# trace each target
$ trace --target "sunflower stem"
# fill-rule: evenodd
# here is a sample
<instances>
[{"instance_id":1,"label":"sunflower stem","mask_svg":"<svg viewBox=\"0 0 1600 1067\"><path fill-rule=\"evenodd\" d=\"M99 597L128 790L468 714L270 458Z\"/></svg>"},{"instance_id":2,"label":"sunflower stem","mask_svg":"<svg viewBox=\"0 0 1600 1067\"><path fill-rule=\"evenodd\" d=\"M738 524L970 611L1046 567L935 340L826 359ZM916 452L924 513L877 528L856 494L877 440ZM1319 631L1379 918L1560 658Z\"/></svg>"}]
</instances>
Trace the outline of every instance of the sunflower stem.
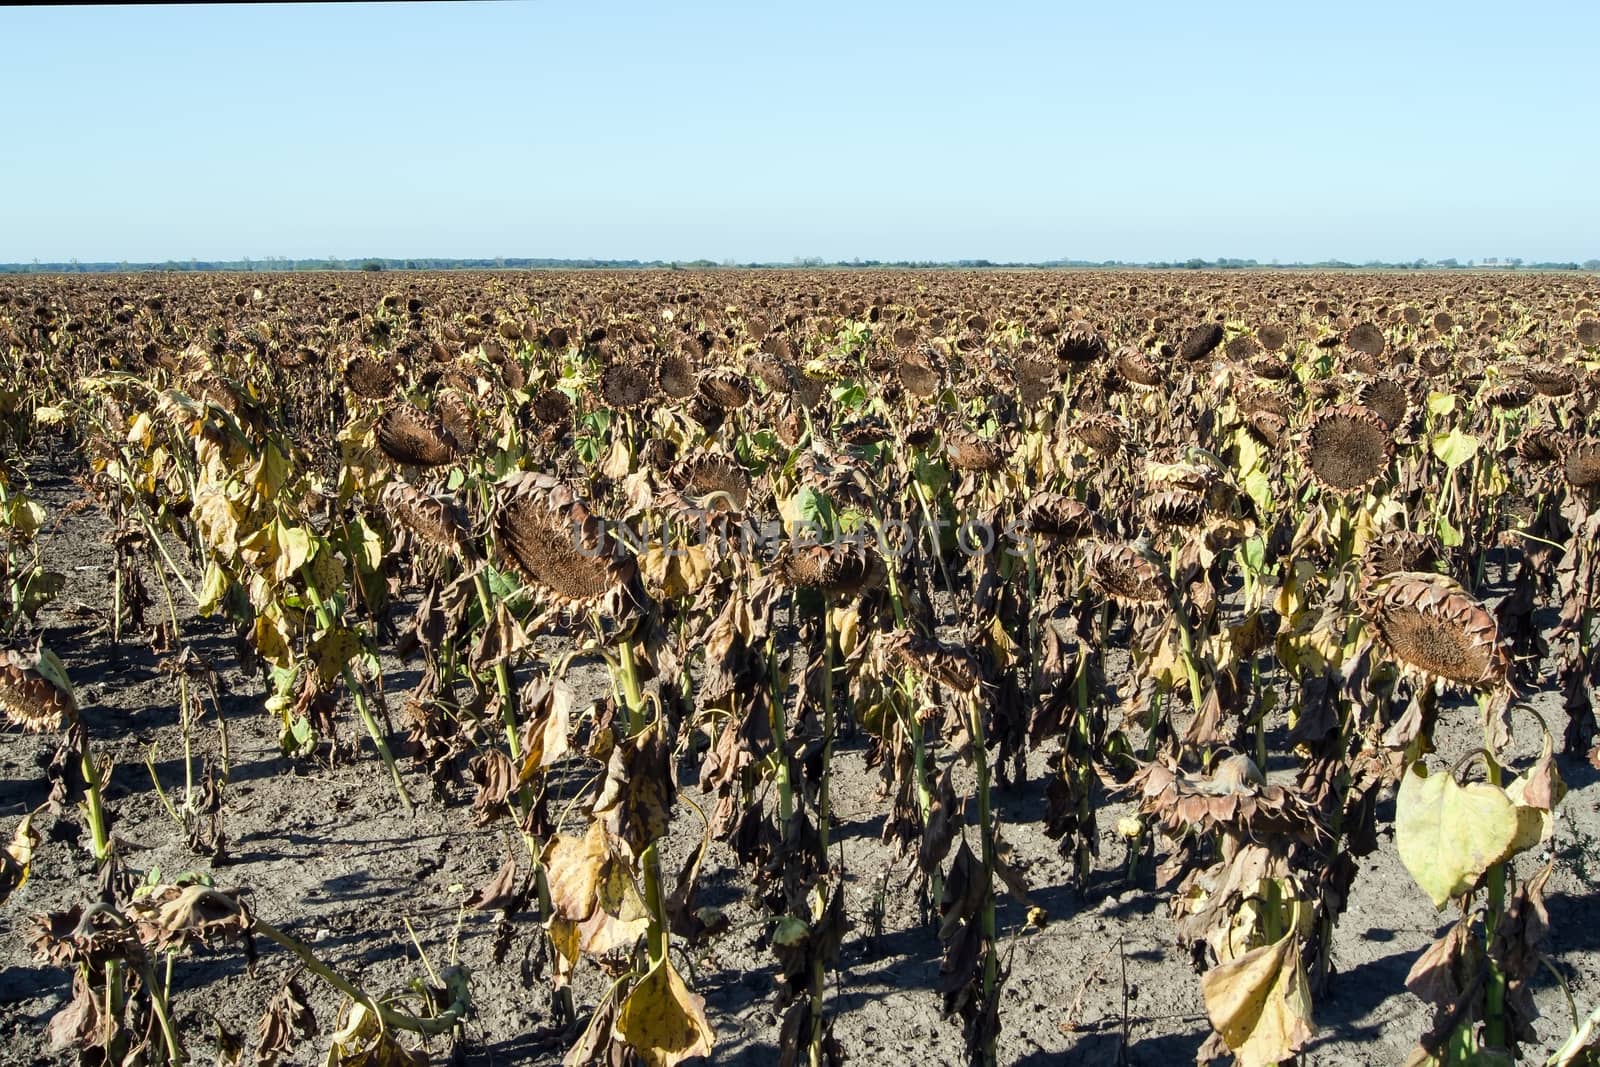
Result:
<instances>
[{"instance_id":1,"label":"sunflower stem","mask_svg":"<svg viewBox=\"0 0 1600 1067\"><path fill-rule=\"evenodd\" d=\"M409 818L416 813L393 755L366 700L364 690L347 662L341 670L342 678L360 717L379 755L391 777L403 810ZM335 625L331 611L318 590L309 561L302 566L301 572L321 627L326 631Z\"/></svg>"}]
</instances>

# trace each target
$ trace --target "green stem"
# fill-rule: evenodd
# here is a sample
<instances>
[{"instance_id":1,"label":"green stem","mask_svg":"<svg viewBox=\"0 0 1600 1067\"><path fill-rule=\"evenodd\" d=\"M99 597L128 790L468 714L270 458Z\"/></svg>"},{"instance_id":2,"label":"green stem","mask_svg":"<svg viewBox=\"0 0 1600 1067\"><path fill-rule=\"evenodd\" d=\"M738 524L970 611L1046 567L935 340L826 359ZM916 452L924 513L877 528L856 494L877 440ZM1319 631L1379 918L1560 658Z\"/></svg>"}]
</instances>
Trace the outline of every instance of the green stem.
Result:
<instances>
[{"instance_id":1,"label":"green stem","mask_svg":"<svg viewBox=\"0 0 1600 1067\"><path fill-rule=\"evenodd\" d=\"M188 1061L182 1045L178 1040L170 1015L167 1000L167 988L157 984L152 966L147 958L142 963L142 974L150 993L151 1002L161 1028L168 1052L168 1062L175 1065L182 1065ZM168 956L170 980L170 955Z\"/></svg>"},{"instance_id":2,"label":"green stem","mask_svg":"<svg viewBox=\"0 0 1600 1067\"><path fill-rule=\"evenodd\" d=\"M415 812L397 765L380 728L366 700L364 690L347 663L342 669L342 678L365 727L391 777L406 816L414 816ZM317 590L309 562L302 567L302 575L306 583L308 594L314 606L320 624L325 630L333 628L334 622L330 610Z\"/></svg>"},{"instance_id":3,"label":"green stem","mask_svg":"<svg viewBox=\"0 0 1600 1067\"><path fill-rule=\"evenodd\" d=\"M80 720L77 724L79 733L79 750L81 769L86 784L85 801L87 820L91 829L93 854L97 862L103 862L111 855L111 845L107 829L102 794L102 781L98 765L91 752L87 728Z\"/></svg>"},{"instance_id":4,"label":"green stem","mask_svg":"<svg viewBox=\"0 0 1600 1067\"><path fill-rule=\"evenodd\" d=\"M424 1018L390 1007L370 996L326 965L299 941L256 916L252 921L253 931L274 941L295 955L307 969L341 992L354 1003L360 1004L374 1013L386 1028L402 1030L425 1035L441 1035L449 1032L464 1019L469 1005L463 987L449 1007L438 1016Z\"/></svg>"}]
</instances>

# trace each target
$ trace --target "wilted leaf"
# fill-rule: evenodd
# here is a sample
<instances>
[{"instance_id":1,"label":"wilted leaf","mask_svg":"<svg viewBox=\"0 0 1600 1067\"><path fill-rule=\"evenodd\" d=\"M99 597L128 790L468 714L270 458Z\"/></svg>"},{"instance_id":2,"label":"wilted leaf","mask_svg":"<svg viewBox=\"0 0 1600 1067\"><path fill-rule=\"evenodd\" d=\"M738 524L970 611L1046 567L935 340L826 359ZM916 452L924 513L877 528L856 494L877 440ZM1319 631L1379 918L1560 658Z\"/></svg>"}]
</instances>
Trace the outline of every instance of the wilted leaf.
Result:
<instances>
[{"instance_id":1,"label":"wilted leaf","mask_svg":"<svg viewBox=\"0 0 1600 1067\"><path fill-rule=\"evenodd\" d=\"M309 647L310 654L315 663L324 686L341 677L346 667L361 651L361 643L354 631L342 626L333 626L311 641Z\"/></svg>"},{"instance_id":2,"label":"wilted leaf","mask_svg":"<svg viewBox=\"0 0 1600 1067\"><path fill-rule=\"evenodd\" d=\"M1313 1035L1309 984L1300 960L1296 931L1291 931L1275 944L1258 947L1235 959L1216 966L1200 979L1209 1021L1235 1056L1240 1067L1266 1067L1292 1057Z\"/></svg>"},{"instance_id":3,"label":"wilted leaf","mask_svg":"<svg viewBox=\"0 0 1600 1067\"><path fill-rule=\"evenodd\" d=\"M1514 804L1503 790L1487 783L1474 783L1462 788L1449 773L1430 776L1420 760L1407 771L1399 787L1395 824L1396 845L1402 862L1439 909L1453 897L1469 890L1485 871L1511 854L1519 830Z\"/></svg>"},{"instance_id":4,"label":"wilted leaf","mask_svg":"<svg viewBox=\"0 0 1600 1067\"><path fill-rule=\"evenodd\" d=\"M704 999L689 991L668 960L664 958L633 988L620 1006L613 1032L615 1037L629 1046L647 1067L670 1067L690 1057L710 1055L715 1036L704 1012Z\"/></svg>"},{"instance_id":5,"label":"wilted leaf","mask_svg":"<svg viewBox=\"0 0 1600 1067\"><path fill-rule=\"evenodd\" d=\"M277 1062L278 1057L290 1054L294 1048L297 1034L300 1038L311 1038L319 1032L316 1019L304 990L299 984L297 973L290 977L271 1001L259 1021L256 1029L257 1049L255 1059L258 1067L270 1067Z\"/></svg>"},{"instance_id":6,"label":"wilted leaf","mask_svg":"<svg viewBox=\"0 0 1600 1067\"><path fill-rule=\"evenodd\" d=\"M39 834L31 828L31 813L23 816L14 833L12 842L0 856L0 904L4 904L7 899L28 880L33 850L39 840Z\"/></svg>"},{"instance_id":7,"label":"wilted leaf","mask_svg":"<svg viewBox=\"0 0 1600 1067\"><path fill-rule=\"evenodd\" d=\"M380 1020L362 1004L351 1004L345 1025L332 1035L330 1047L324 1062L326 1067L428 1067L429 1059L424 1050L407 1050L400 1046L391 1032L385 1030Z\"/></svg>"}]
</instances>

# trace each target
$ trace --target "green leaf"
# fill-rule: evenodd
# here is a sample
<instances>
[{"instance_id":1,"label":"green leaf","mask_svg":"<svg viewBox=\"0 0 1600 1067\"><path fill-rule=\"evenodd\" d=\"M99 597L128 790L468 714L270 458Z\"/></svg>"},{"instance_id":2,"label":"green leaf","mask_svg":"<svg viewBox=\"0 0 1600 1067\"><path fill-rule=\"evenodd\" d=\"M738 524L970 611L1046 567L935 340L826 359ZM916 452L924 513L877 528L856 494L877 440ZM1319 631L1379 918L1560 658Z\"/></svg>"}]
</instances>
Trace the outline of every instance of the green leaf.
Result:
<instances>
[{"instance_id":1,"label":"green leaf","mask_svg":"<svg viewBox=\"0 0 1600 1067\"><path fill-rule=\"evenodd\" d=\"M1456 529L1446 516L1441 515L1438 519L1437 530L1441 543L1446 547L1458 547L1464 543L1464 538L1461 532Z\"/></svg>"},{"instance_id":2,"label":"green leaf","mask_svg":"<svg viewBox=\"0 0 1600 1067\"><path fill-rule=\"evenodd\" d=\"M1430 413L1437 416L1442 416L1450 414L1454 411L1456 404L1455 394L1442 392L1430 392L1427 399L1427 408Z\"/></svg>"},{"instance_id":3,"label":"green leaf","mask_svg":"<svg viewBox=\"0 0 1600 1067\"><path fill-rule=\"evenodd\" d=\"M1475 457L1480 443L1477 437L1454 429L1446 433L1433 435L1431 442L1433 452L1451 471Z\"/></svg>"},{"instance_id":4,"label":"green leaf","mask_svg":"<svg viewBox=\"0 0 1600 1067\"><path fill-rule=\"evenodd\" d=\"M1438 908L1473 887L1485 871L1510 856L1518 836L1519 824L1514 804L1503 790L1486 782L1460 786L1449 772L1431 776L1420 759L1405 773L1398 791L1395 825L1396 848L1405 867Z\"/></svg>"}]
</instances>

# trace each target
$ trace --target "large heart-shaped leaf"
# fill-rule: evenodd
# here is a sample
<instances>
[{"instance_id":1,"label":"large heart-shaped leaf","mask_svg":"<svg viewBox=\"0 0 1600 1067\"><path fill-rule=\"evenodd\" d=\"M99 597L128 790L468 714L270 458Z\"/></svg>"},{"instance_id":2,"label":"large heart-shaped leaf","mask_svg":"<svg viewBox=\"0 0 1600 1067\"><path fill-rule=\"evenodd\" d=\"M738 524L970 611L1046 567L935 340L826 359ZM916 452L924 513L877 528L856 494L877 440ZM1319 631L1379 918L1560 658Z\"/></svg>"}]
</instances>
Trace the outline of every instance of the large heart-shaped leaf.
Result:
<instances>
[{"instance_id":1,"label":"large heart-shaped leaf","mask_svg":"<svg viewBox=\"0 0 1600 1067\"><path fill-rule=\"evenodd\" d=\"M1395 827L1396 842L1401 861L1439 909L1453 897L1468 891L1487 870L1512 854L1520 826L1514 804L1502 789L1487 783L1474 783L1463 787L1449 774L1430 775L1420 759L1407 771L1399 787Z\"/></svg>"}]
</instances>

